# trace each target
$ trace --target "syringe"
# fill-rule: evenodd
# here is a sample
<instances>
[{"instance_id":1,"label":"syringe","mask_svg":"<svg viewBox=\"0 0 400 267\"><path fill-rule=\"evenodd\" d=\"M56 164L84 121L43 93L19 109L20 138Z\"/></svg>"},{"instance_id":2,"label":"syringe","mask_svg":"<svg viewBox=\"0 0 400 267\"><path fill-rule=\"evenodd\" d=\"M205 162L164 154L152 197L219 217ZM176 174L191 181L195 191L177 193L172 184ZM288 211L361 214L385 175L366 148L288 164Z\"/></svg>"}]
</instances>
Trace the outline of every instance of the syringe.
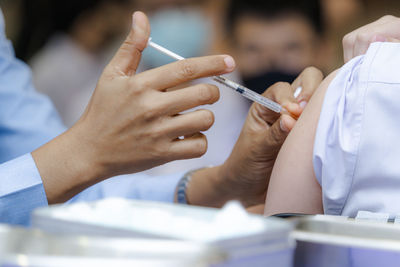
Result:
<instances>
[{"instance_id":1,"label":"syringe","mask_svg":"<svg viewBox=\"0 0 400 267\"><path fill-rule=\"evenodd\" d=\"M222 76L218 75L211 78L216 81L239 93L243 96L277 113L281 113L285 109L279 104L253 91L252 90L234 82ZM184 60L185 58L159 45L151 41L150 37L148 45L161 52L177 60Z\"/></svg>"}]
</instances>

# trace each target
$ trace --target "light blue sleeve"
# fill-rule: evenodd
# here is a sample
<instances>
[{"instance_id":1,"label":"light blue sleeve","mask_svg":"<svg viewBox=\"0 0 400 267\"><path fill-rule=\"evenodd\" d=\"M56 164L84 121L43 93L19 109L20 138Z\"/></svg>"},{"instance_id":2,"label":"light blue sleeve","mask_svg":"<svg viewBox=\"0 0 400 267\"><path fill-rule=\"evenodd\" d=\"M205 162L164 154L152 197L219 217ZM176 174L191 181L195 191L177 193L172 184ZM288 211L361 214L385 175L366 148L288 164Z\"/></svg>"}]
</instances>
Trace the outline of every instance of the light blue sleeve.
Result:
<instances>
[{"instance_id":1,"label":"light blue sleeve","mask_svg":"<svg viewBox=\"0 0 400 267\"><path fill-rule=\"evenodd\" d=\"M0 222L5 223L28 225L31 211L36 207L48 205L47 200L40 175L30 154L27 154L62 133L65 129L54 107L48 98L36 92L32 84L30 68L22 62L15 58L11 43L5 37L3 16L0 9ZM113 178L91 187L75 197L69 202L90 201L108 197L120 197L161 201L173 201L174 191L181 174L157 177L136 174Z\"/></svg>"},{"instance_id":2,"label":"light blue sleeve","mask_svg":"<svg viewBox=\"0 0 400 267\"><path fill-rule=\"evenodd\" d=\"M76 196L67 203L86 201L95 201L103 198L116 197L122 197L130 199L140 199L165 202L174 202L174 195L178 182L184 174L183 172L170 175L160 176L150 176L143 174L138 174L119 176L104 181L89 188Z\"/></svg>"},{"instance_id":3,"label":"light blue sleeve","mask_svg":"<svg viewBox=\"0 0 400 267\"><path fill-rule=\"evenodd\" d=\"M30 154L25 154L25 155L0 165L0 177L1 181L0 192L0 223L28 225L30 218L30 214L35 208L48 205L46 196L40 175Z\"/></svg>"},{"instance_id":4,"label":"light blue sleeve","mask_svg":"<svg viewBox=\"0 0 400 267\"><path fill-rule=\"evenodd\" d=\"M15 57L11 44L5 37L3 16L0 9L0 163L4 162L30 152L62 133L65 129L54 107L48 98L36 92L32 84L31 73L29 67Z\"/></svg>"}]
</instances>

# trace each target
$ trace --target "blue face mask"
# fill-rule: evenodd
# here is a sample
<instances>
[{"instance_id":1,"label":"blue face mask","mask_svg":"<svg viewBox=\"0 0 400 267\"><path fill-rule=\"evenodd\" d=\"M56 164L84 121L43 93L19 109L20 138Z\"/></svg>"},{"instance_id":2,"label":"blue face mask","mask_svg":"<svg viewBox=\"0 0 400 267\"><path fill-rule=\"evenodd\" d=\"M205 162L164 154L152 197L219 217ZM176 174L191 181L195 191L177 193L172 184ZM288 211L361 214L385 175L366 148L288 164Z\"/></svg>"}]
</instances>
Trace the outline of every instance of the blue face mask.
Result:
<instances>
[{"instance_id":1,"label":"blue face mask","mask_svg":"<svg viewBox=\"0 0 400 267\"><path fill-rule=\"evenodd\" d=\"M151 36L153 41L184 57L193 57L205 55L211 43L211 32L207 18L201 11L193 9L165 9L155 13L149 18L151 26ZM151 68L157 67L175 61L170 58L150 48L146 48L143 54L142 61L145 66Z\"/></svg>"}]
</instances>

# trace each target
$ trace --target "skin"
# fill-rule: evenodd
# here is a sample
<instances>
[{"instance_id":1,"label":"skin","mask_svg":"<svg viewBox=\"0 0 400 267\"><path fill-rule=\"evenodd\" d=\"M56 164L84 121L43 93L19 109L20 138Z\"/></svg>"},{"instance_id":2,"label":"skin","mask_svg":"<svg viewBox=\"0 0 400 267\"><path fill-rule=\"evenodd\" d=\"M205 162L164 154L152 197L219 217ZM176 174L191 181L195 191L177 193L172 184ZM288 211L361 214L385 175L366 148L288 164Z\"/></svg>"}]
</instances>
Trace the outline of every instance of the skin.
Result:
<instances>
[{"instance_id":1,"label":"skin","mask_svg":"<svg viewBox=\"0 0 400 267\"><path fill-rule=\"evenodd\" d=\"M316 58L318 58L321 42L311 25L305 19L300 16L294 15L280 16L275 18L269 19L245 15L238 19L233 30L234 53L240 68L240 72L245 76L255 75L261 72L273 69L283 70L290 73L299 73L307 67L318 63Z\"/></svg>"},{"instance_id":2,"label":"skin","mask_svg":"<svg viewBox=\"0 0 400 267\"><path fill-rule=\"evenodd\" d=\"M219 97L218 87L204 84L187 87L181 85L193 79L226 73L234 70L235 64L231 57L223 55L190 59L177 62L139 74L135 74L141 54L147 43L150 29L147 18L143 13L136 12L133 17L133 27L128 37L102 75L88 107L79 121L68 131L32 153L34 159L41 175L49 204L65 201L86 188L98 182L116 175L138 172L174 160L202 156L207 148L207 140L200 132L208 129L212 124L214 119L212 113L206 110L195 111L179 115L183 111L201 105L214 103ZM229 200L238 199L247 206L263 203L272 167L280 147L302 111L298 101L306 103L322 80L322 73L314 68L308 68L299 76L294 85L279 82L264 94L282 104L291 114L279 115L256 104L252 106L241 135L230 157L223 165L199 171L193 174L187 193L190 204L219 207ZM303 91L297 100L293 98L293 92L298 85L303 85ZM179 90L168 90L179 86Z\"/></svg>"},{"instance_id":3,"label":"skin","mask_svg":"<svg viewBox=\"0 0 400 267\"><path fill-rule=\"evenodd\" d=\"M368 49L369 45L374 42L400 42L400 18L393 16L387 15L374 22L364 26L348 34L343 38L343 42L344 58L346 62L357 56L365 54Z\"/></svg>"},{"instance_id":4,"label":"skin","mask_svg":"<svg viewBox=\"0 0 400 267\"><path fill-rule=\"evenodd\" d=\"M41 174L49 204L64 202L89 186L110 177L122 174L138 172L174 160L198 157L204 154L207 148L207 140L200 132L208 129L213 124L214 118L209 110L200 110L179 115L183 111L200 105L213 103L219 99L219 92L216 86L204 84L187 87L169 93L167 89L197 78L222 74L232 71L236 65L230 56L215 56L191 59L173 63L159 68L138 74L135 74L143 50L146 46L151 31L146 15L137 11L133 16L133 27L124 43L104 71L86 110L78 122L68 131L31 153ZM185 135L184 139L177 138Z\"/></svg>"},{"instance_id":5,"label":"skin","mask_svg":"<svg viewBox=\"0 0 400 267\"><path fill-rule=\"evenodd\" d=\"M283 145L280 151L273 169L266 198L264 215L268 216L281 213L295 213L314 214L323 213L322 198L321 187L316 179L313 168L312 158L315 135L323 100L327 89L330 83L337 73L335 72L326 78L313 96L296 124Z\"/></svg>"},{"instance_id":6,"label":"skin","mask_svg":"<svg viewBox=\"0 0 400 267\"><path fill-rule=\"evenodd\" d=\"M282 147L277 158L271 177L264 207L264 214L267 216L282 213L299 213L312 214L323 213L322 197L321 188L315 177L312 162L312 154L315 135L324 96L330 83L337 73L334 72L327 77L313 96L296 125L291 132ZM399 42L400 36L400 19L393 16L385 16L380 19L372 23L362 27L346 35L343 39L343 45L345 61L346 62L359 55L365 54L370 44L377 41ZM250 209L250 212L260 213L263 205L259 205ZM284 201L282 201L282 196L285 196Z\"/></svg>"},{"instance_id":7,"label":"skin","mask_svg":"<svg viewBox=\"0 0 400 267\"><path fill-rule=\"evenodd\" d=\"M323 78L322 72L315 68L311 67L303 71L296 81L291 85L287 83L277 83L267 90L263 95L282 104L291 114L277 114L255 103L251 107L240 136L230 156L223 165L198 171L194 173L187 189L187 200L191 204L216 207L220 207L228 201L234 199L239 200L245 207L249 207L264 203L265 198L272 169L281 146L289 133L296 123L296 119L303 111L302 107L297 103L301 102L306 103L320 84ZM293 96L293 92L298 85L303 85L303 91L296 100Z\"/></svg>"}]
</instances>

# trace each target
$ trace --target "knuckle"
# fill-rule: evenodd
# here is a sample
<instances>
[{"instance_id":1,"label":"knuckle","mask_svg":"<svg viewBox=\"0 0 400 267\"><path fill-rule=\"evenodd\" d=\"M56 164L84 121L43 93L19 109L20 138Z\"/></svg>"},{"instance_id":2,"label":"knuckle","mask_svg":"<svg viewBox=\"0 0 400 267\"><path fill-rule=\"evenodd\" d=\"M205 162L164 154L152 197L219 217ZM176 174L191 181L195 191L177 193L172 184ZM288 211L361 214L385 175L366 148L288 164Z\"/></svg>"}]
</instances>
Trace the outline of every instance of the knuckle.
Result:
<instances>
[{"instance_id":1,"label":"knuckle","mask_svg":"<svg viewBox=\"0 0 400 267\"><path fill-rule=\"evenodd\" d=\"M136 78L138 79L130 79L132 80L132 84L130 85L134 86L135 89L144 90L149 89L151 86L150 82L144 79L140 79Z\"/></svg>"},{"instance_id":2,"label":"knuckle","mask_svg":"<svg viewBox=\"0 0 400 267\"><path fill-rule=\"evenodd\" d=\"M288 82L278 82L274 84L266 91L269 93L276 93L284 89L288 89L289 88L290 90L291 86Z\"/></svg>"},{"instance_id":3,"label":"knuckle","mask_svg":"<svg viewBox=\"0 0 400 267\"><path fill-rule=\"evenodd\" d=\"M146 84L144 80L142 79L134 78L130 78L128 82L128 86L130 91L142 91L146 88Z\"/></svg>"},{"instance_id":4,"label":"knuckle","mask_svg":"<svg viewBox=\"0 0 400 267\"><path fill-rule=\"evenodd\" d=\"M169 146L162 143L157 144L159 145L153 147L151 150L151 158L154 160L161 160L165 158L171 157L170 152L171 154Z\"/></svg>"},{"instance_id":5,"label":"knuckle","mask_svg":"<svg viewBox=\"0 0 400 267\"><path fill-rule=\"evenodd\" d=\"M130 80L129 78L128 85L129 89L132 90L132 89L136 90L140 88L140 86L138 82L138 79L132 78Z\"/></svg>"},{"instance_id":6,"label":"knuckle","mask_svg":"<svg viewBox=\"0 0 400 267\"><path fill-rule=\"evenodd\" d=\"M270 138L270 144L273 145L280 145L284 142L285 138L283 135L281 129L280 131L280 127L271 127Z\"/></svg>"},{"instance_id":7,"label":"knuckle","mask_svg":"<svg viewBox=\"0 0 400 267\"><path fill-rule=\"evenodd\" d=\"M165 134L163 129L160 127L156 127L154 128L153 128L150 134L150 135L153 140L157 140ZM159 147L155 149L157 150L155 151L160 152L164 151L164 148L162 146L157 146Z\"/></svg>"},{"instance_id":8,"label":"knuckle","mask_svg":"<svg viewBox=\"0 0 400 267\"><path fill-rule=\"evenodd\" d=\"M160 111L158 107L158 106L148 103L143 103L141 107L141 111L145 120L148 121L154 120L160 116Z\"/></svg>"},{"instance_id":9,"label":"knuckle","mask_svg":"<svg viewBox=\"0 0 400 267\"><path fill-rule=\"evenodd\" d=\"M347 34L343 37L342 42L343 46L346 48L352 46L353 34L354 33L350 33L348 34Z\"/></svg>"},{"instance_id":10,"label":"knuckle","mask_svg":"<svg viewBox=\"0 0 400 267\"><path fill-rule=\"evenodd\" d=\"M305 70L305 72L306 72L313 75L314 76L318 76L323 77L323 72L321 70L314 66L309 66L311 67L307 67Z\"/></svg>"},{"instance_id":11,"label":"knuckle","mask_svg":"<svg viewBox=\"0 0 400 267\"><path fill-rule=\"evenodd\" d=\"M283 87L287 87L291 85L287 82L278 82L276 83L272 86L280 88Z\"/></svg>"},{"instance_id":12,"label":"knuckle","mask_svg":"<svg viewBox=\"0 0 400 267\"><path fill-rule=\"evenodd\" d=\"M322 73L317 67L313 66L310 66L306 68L305 71L310 72Z\"/></svg>"},{"instance_id":13,"label":"knuckle","mask_svg":"<svg viewBox=\"0 0 400 267\"><path fill-rule=\"evenodd\" d=\"M214 86L207 84L200 84L198 88L198 95L199 99L202 103L206 102L205 103L211 102L216 98L218 93L215 92L219 89Z\"/></svg>"},{"instance_id":14,"label":"knuckle","mask_svg":"<svg viewBox=\"0 0 400 267\"><path fill-rule=\"evenodd\" d=\"M379 20L383 22L391 21L397 19L398 19L398 18L392 15L385 15Z\"/></svg>"},{"instance_id":15,"label":"knuckle","mask_svg":"<svg viewBox=\"0 0 400 267\"><path fill-rule=\"evenodd\" d=\"M180 61L179 75L183 77L181 78L189 78L189 79L194 77L196 73L196 69L194 65L189 62L191 61L187 60L184 60Z\"/></svg>"},{"instance_id":16,"label":"knuckle","mask_svg":"<svg viewBox=\"0 0 400 267\"><path fill-rule=\"evenodd\" d=\"M358 34L356 40L357 38L358 43L359 42L365 43L369 41L371 36L370 35L369 33L363 32Z\"/></svg>"}]
</instances>

